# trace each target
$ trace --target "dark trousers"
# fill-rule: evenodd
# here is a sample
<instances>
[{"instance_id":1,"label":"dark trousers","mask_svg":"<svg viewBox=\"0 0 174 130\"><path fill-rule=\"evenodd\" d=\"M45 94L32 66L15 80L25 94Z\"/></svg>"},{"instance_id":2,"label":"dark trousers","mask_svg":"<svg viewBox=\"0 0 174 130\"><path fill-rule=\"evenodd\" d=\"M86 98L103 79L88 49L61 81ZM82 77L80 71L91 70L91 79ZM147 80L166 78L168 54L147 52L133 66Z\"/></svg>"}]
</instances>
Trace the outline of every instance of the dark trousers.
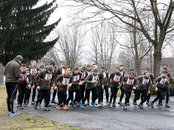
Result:
<instances>
[{"instance_id":1,"label":"dark trousers","mask_svg":"<svg viewBox=\"0 0 174 130\"><path fill-rule=\"evenodd\" d=\"M151 95L150 93L147 93L147 103L149 103Z\"/></svg>"},{"instance_id":2,"label":"dark trousers","mask_svg":"<svg viewBox=\"0 0 174 130\"><path fill-rule=\"evenodd\" d=\"M125 100L125 104L129 103L129 100L131 95L131 91L125 90L124 89L125 96L126 94Z\"/></svg>"},{"instance_id":3,"label":"dark trousers","mask_svg":"<svg viewBox=\"0 0 174 130\"><path fill-rule=\"evenodd\" d=\"M35 100L36 94L36 84L35 86L32 90L32 102L36 101ZM32 84L32 86L33 86L33 85Z\"/></svg>"},{"instance_id":4,"label":"dark trousers","mask_svg":"<svg viewBox=\"0 0 174 130\"><path fill-rule=\"evenodd\" d=\"M122 102L122 100L124 96L124 92L123 85L121 85L120 89L121 93L120 97L119 102Z\"/></svg>"},{"instance_id":5,"label":"dark trousers","mask_svg":"<svg viewBox=\"0 0 174 130\"><path fill-rule=\"evenodd\" d=\"M163 90L163 95L167 96L166 97L165 100L166 98L166 104L168 104L170 93L170 87L168 86L169 87L164 87Z\"/></svg>"},{"instance_id":6,"label":"dark trousers","mask_svg":"<svg viewBox=\"0 0 174 130\"><path fill-rule=\"evenodd\" d=\"M106 95L106 102L110 101L109 100L109 95L108 86L104 86L104 90ZM103 102L103 97L102 100Z\"/></svg>"},{"instance_id":7,"label":"dark trousers","mask_svg":"<svg viewBox=\"0 0 174 130\"><path fill-rule=\"evenodd\" d=\"M157 95L157 97L151 102L153 103L157 101L158 99L159 101L159 105L162 105L163 92L163 89L162 88L158 88Z\"/></svg>"},{"instance_id":8,"label":"dark trousers","mask_svg":"<svg viewBox=\"0 0 174 130\"><path fill-rule=\"evenodd\" d=\"M78 101L76 102L80 102L81 98L80 91L80 89L76 89L78 90L69 90L68 92L69 96L68 94L67 105L71 99L71 102ZM74 92L75 94L75 99L74 96Z\"/></svg>"},{"instance_id":9,"label":"dark trousers","mask_svg":"<svg viewBox=\"0 0 174 130\"><path fill-rule=\"evenodd\" d=\"M111 92L110 103L112 103L112 98L113 100L113 104L115 104L117 94L118 90L118 88L116 87L111 87Z\"/></svg>"},{"instance_id":10,"label":"dark trousers","mask_svg":"<svg viewBox=\"0 0 174 130\"><path fill-rule=\"evenodd\" d=\"M135 94L134 102L135 102L140 99L140 94L141 96L141 100L140 104L143 105L143 104L147 99L147 90L137 90Z\"/></svg>"},{"instance_id":11,"label":"dark trousers","mask_svg":"<svg viewBox=\"0 0 174 130\"><path fill-rule=\"evenodd\" d=\"M22 106L24 99L26 88L26 84L18 84L18 93L19 91L18 98L18 105Z\"/></svg>"},{"instance_id":12,"label":"dark trousers","mask_svg":"<svg viewBox=\"0 0 174 130\"><path fill-rule=\"evenodd\" d=\"M103 103L103 92L102 85L98 85L97 87L98 97L98 103L99 105L102 101Z\"/></svg>"},{"instance_id":13,"label":"dark trousers","mask_svg":"<svg viewBox=\"0 0 174 130\"><path fill-rule=\"evenodd\" d=\"M14 101L16 97L17 89L17 83L6 82L5 85L6 85L7 99L7 107L9 112L14 112Z\"/></svg>"},{"instance_id":14,"label":"dark trousers","mask_svg":"<svg viewBox=\"0 0 174 130\"><path fill-rule=\"evenodd\" d=\"M29 103L30 96L31 90L30 88L26 88L25 92L24 103L24 104Z\"/></svg>"},{"instance_id":15,"label":"dark trousers","mask_svg":"<svg viewBox=\"0 0 174 130\"><path fill-rule=\"evenodd\" d=\"M44 98L45 106L46 107L48 107L50 94L50 89L40 89L38 94L39 94L38 98L36 102L36 104L41 103Z\"/></svg>"},{"instance_id":16,"label":"dark trousers","mask_svg":"<svg viewBox=\"0 0 174 130\"><path fill-rule=\"evenodd\" d=\"M83 98L84 100L85 92L85 85L86 84L80 86L80 95L82 96L80 96L82 101Z\"/></svg>"},{"instance_id":17,"label":"dark trousers","mask_svg":"<svg viewBox=\"0 0 174 130\"><path fill-rule=\"evenodd\" d=\"M53 92L52 101L54 101L57 93L57 89L54 89Z\"/></svg>"},{"instance_id":18,"label":"dark trousers","mask_svg":"<svg viewBox=\"0 0 174 130\"><path fill-rule=\"evenodd\" d=\"M88 98L90 94L90 91L92 91L92 103L96 103L95 102L98 96L97 92L97 88L95 87L91 89L86 89L85 96L85 97L82 102L84 105L85 102Z\"/></svg>"},{"instance_id":19,"label":"dark trousers","mask_svg":"<svg viewBox=\"0 0 174 130\"><path fill-rule=\"evenodd\" d=\"M68 90L64 89L60 89L62 90L58 90L58 105L61 105L63 103L65 106L66 102L67 95L66 91Z\"/></svg>"}]
</instances>

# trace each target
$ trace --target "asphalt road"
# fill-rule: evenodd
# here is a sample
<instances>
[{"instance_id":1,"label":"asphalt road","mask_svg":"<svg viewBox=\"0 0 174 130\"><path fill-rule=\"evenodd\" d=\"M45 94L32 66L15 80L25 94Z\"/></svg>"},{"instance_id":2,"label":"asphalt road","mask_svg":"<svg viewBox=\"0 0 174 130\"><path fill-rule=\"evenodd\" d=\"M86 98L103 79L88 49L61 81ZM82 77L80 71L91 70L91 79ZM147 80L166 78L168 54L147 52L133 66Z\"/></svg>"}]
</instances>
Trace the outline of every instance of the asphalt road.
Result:
<instances>
[{"instance_id":1,"label":"asphalt road","mask_svg":"<svg viewBox=\"0 0 174 130\"><path fill-rule=\"evenodd\" d=\"M144 105L144 109L142 110L141 110L137 107L135 107L131 104L126 112L123 108L118 105L114 108L106 107L106 106L102 108L97 108L95 109L89 106L82 110L80 108L76 108L76 109L71 108L67 111L61 110L57 110L56 111L55 106L50 107L51 111L50 112L46 112L41 109L35 110L34 110L32 106L29 106L22 111L24 111L30 114L34 115L50 120L57 122L63 123L76 127L78 127L84 130L174 130L174 97L172 97L171 99L170 97L170 102L171 108L167 108L163 107L160 111L155 104L155 108L153 109Z\"/></svg>"}]
</instances>

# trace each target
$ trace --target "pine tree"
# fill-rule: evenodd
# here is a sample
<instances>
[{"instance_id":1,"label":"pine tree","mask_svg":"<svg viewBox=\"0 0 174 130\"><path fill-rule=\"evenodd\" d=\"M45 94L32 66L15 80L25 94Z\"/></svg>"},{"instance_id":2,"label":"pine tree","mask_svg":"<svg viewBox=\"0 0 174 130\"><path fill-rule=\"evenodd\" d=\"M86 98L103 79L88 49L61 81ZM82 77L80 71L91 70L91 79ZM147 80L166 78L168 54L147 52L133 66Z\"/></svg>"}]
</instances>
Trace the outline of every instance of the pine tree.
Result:
<instances>
[{"instance_id":1,"label":"pine tree","mask_svg":"<svg viewBox=\"0 0 174 130\"><path fill-rule=\"evenodd\" d=\"M55 0L49 3L46 3L38 7L37 8L37 4L39 0L0 0L0 62L5 65L8 61L12 59L18 54L20 54L27 60L34 59L32 58L38 59L45 55L54 45L57 41L58 37L51 41L45 42L44 41L45 39L60 21L60 19L59 19L55 22L49 25L46 25L50 16L54 11L57 7L57 5L55 5Z\"/></svg>"}]
</instances>

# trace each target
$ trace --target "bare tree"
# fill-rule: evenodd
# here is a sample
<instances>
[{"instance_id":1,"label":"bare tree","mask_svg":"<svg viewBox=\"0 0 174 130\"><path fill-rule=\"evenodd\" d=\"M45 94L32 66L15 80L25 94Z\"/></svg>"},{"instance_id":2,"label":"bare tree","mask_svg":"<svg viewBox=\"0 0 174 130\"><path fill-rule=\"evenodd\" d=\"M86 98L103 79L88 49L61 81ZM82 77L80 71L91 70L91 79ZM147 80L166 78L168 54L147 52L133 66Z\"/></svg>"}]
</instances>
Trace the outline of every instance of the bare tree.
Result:
<instances>
[{"instance_id":1,"label":"bare tree","mask_svg":"<svg viewBox=\"0 0 174 130\"><path fill-rule=\"evenodd\" d=\"M110 67L114 57L114 53L117 45L117 39L116 41L117 35L115 30L114 25L106 21L99 24L101 25L93 29L92 30L92 43L90 49L91 50L89 54L90 56L91 61L92 61L97 64L99 64L103 66L109 71L110 71Z\"/></svg>"},{"instance_id":2,"label":"bare tree","mask_svg":"<svg viewBox=\"0 0 174 130\"><path fill-rule=\"evenodd\" d=\"M65 26L67 27L62 27L62 29L56 32L59 37L60 37L58 42L58 46L60 51L68 65L72 70L76 65L77 65L79 60L80 60L80 57L82 52L81 48L82 50L82 43L84 36L80 30L81 29L77 26Z\"/></svg>"},{"instance_id":3,"label":"bare tree","mask_svg":"<svg viewBox=\"0 0 174 130\"><path fill-rule=\"evenodd\" d=\"M54 61L56 65L60 65L61 60L60 59L59 55L58 54L58 47L57 49L56 45L48 52L47 53L44 57L41 58L40 62L41 62L46 65L47 65L51 62L49 61Z\"/></svg>"},{"instance_id":4,"label":"bare tree","mask_svg":"<svg viewBox=\"0 0 174 130\"><path fill-rule=\"evenodd\" d=\"M174 5L174 1L172 0L143 0L145 1L139 0L72 0L83 5L83 10L87 8L96 8L95 13L89 18L92 18L104 12L108 12L111 14L110 18L116 18L122 22L123 23L132 27L134 27L138 30L141 31L148 41L153 45L154 51L154 73L156 77L160 71L160 67L162 55L162 48L167 35L171 35L169 34L174 30L173 13ZM151 23L149 24L153 25L151 29L149 30L148 31L147 25L147 21L146 17L147 15L146 11L150 12L147 14L152 16ZM131 22L132 20L137 22L137 26L136 26Z\"/></svg>"},{"instance_id":5,"label":"bare tree","mask_svg":"<svg viewBox=\"0 0 174 130\"><path fill-rule=\"evenodd\" d=\"M152 46L140 31L139 32L136 28L128 26L127 30L126 30L128 33L127 32L128 38L126 38L126 43L124 44L119 44L126 49L127 52L130 52L129 57L132 56L130 57L134 60L133 64L134 62L134 67L138 75L142 74L141 73L142 62L143 60L151 50L152 48ZM134 24L136 24L135 22Z\"/></svg>"}]
</instances>

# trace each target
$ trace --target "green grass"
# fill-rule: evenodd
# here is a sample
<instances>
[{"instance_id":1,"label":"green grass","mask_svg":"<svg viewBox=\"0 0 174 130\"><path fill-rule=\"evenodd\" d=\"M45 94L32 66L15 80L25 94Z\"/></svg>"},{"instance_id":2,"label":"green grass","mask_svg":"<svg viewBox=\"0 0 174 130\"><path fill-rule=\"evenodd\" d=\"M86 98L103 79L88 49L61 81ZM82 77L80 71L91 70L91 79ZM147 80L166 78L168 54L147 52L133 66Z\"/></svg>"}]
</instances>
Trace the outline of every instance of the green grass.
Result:
<instances>
[{"instance_id":1,"label":"green grass","mask_svg":"<svg viewBox=\"0 0 174 130\"><path fill-rule=\"evenodd\" d=\"M15 117L11 117L7 116L6 99L6 91L4 87L0 87L0 130L80 130L77 128L73 128L65 124L62 124L51 121L46 120L32 115L27 114L23 112L19 111L20 116Z\"/></svg>"}]
</instances>

